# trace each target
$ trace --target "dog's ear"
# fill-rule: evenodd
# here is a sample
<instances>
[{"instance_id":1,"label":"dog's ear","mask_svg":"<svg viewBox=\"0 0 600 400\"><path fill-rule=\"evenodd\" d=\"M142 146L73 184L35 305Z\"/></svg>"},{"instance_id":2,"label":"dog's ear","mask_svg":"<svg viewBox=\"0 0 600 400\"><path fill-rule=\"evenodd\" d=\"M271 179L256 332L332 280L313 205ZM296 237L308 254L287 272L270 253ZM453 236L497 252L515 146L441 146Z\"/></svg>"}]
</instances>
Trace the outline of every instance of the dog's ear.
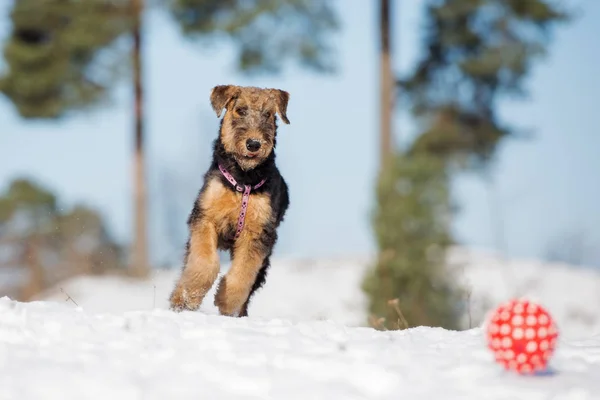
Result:
<instances>
[{"instance_id":1,"label":"dog's ear","mask_svg":"<svg viewBox=\"0 0 600 400\"><path fill-rule=\"evenodd\" d=\"M291 124L287 116L287 108L290 95L287 91L277 89L273 89L274 98L277 110L281 118L286 124Z\"/></svg>"},{"instance_id":2,"label":"dog's ear","mask_svg":"<svg viewBox=\"0 0 600 400\"><path fill-rule=\"evenodd\" d=\"M220 117L222 111L233 98L237 96L239 90L237 86L229 85L219 85L214 87L211 91L210 98L211 105L217 116Z\"/></svg>"}]
</instances>

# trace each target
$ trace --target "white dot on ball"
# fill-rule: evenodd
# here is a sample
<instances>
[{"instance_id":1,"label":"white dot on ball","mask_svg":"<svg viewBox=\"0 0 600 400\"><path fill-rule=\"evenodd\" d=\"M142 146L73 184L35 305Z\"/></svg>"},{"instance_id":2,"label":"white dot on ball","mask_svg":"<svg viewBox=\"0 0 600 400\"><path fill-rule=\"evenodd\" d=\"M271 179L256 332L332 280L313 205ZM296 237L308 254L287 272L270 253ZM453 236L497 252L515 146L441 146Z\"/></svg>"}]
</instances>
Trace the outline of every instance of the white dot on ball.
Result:
<instances>
[{"instance_id":1,"label":"white dot on ball","mask_svg":"<svg viewBox=\"0 0 600 400\"><path fill-rule=\"evenodd\" d=\"M529 341L526 346L526 348L527 352L532 353L536 351L537 349L537 343L534 341Z\"/></svg>"},{"instance_id":2,"label":"white dot on ball","mask_svg":"<svg viewBox=\"0 0 600 400\"><path fill-rule=\"evenodd\" d=\"M512 333L513 338L517 340L522 339L524 335L524 332L522 328L515 328Z\"/></svg>"},{"instance_id":3,"label":"white dot on ball","mask_svg":"<svg viewBox=\"0 0 600 400\"><path fill-rule=\"evenodd\" d=\"M489 332L492 334L497 334L499 332L499 328L498 324L494 323L491 323L489 327Z\"/></svg>"},{"instance_id":4,"label":"white dot on ball","mask_svg":"<svg viewBox=\"0 0 600 400\"><path fill-rule=\"evenodd\" d=\"M528 317L527 315L526 321L527 325L532 326L536 325L537 323L537 318L533 315L529 315Z\"/></svg>"},{"instance_id":5,"label":"white dot on ball","mask_svg":"<svg viewBox=\"0 0 600 400\"><path fill-rule=\"evenodd\" d=\"M495 353L495 355L496 359L500 360L504 358L504 351L500 350L497 350Z\"/></svg>"},{"instance_id":6,"label":"white dot on ball","mask_svg":"<svg viewBox=\"0 0 600 400\"><path fill-rule=\"evenodd\" d=\"M547 337L547 333L548 333L547 329L543 327L542 327L538 329L538 337L542 339Z\"/></svg>"},{"instance_id":7,"label":"white dot on ball","mask_svg":"<svg viewBox=\"0 0 600 400\"><path fill-rule=\"evenodd\" d=\"M518 303L514 306L513 311L514 313L518 314L522 314L524 311L524 306L520 303Z\"/></svg>"},{"instance_id":8,"label":"white dot on ball","mask_svg":"<svg viewBox=\"0 0 600 400\"><path fill-rule=\"evenodd\" d=\"M535 337L536 333L534 329L532 328L527 328L525 332L525 337L528 339L533 339Z\"/></svg>"},{"instance_id":9,"label":"white dot on ball","mask_svg":"<svg viewBox=\"0 0 600 400\"><path fill-rule=\"evenodd\" d=\"M506 350L504 354L505 359L510 360L514 360L515 356L515 354L513 350Z\"/></svg>"},{"instance_id":10,"label":"white dot on ball","mask_svg":"<svg viewBox=\"0 0 600 400\"><path fill-rule=\"evenodd\" d=\"M500 314L500 318L504 321L508 321L510 318L510 313L508 311L504 311Z\"/></svg>"},{"instance_id":11,"label":"white dot on ball","mask_svg":"<svg viewBox=\"0 0 600 400\"><path fill-rule=\"evenodd\" d=\"M535 313L539 310L538 309L537 305L533 304L529 304L527 308L527 312L530 313Z\"/></svg>"},{"instance_id":12,"label":"white dot on ball","mask_svg":"<svg viewBox=\"0 0 600 400\"><path fill-rule=\"evenodd\" d=\"M494 338L492 342L492 347L495 349L497 349L501 347L501 340L498 338Z\"/></svg>"},{"instance_id":13,"label":"white dot on ball","mask_svg":"<svg viewBox=\"0 0 600 400\"><path fill-rule=\"evenodd\" d=\"M547 315L543 314L538 317L538 319L539 323L543 325L547 325L549 323L549 319Z\"/></svg>"},{"instance_id":14,"label":"white dot on ball","mask_svg":"<svg viewBox=\"0 0 600 400\"><path fill-rule=\"evenodd\" d=\"M500 333L503 335L508 335L510 333L511 329L510 325L506 324L502 324L501 328L500 329Z\"/></svg>"},{"instance_id":15,"label":"white dot on ball","mask_svg":"<svg viewBox=\"0 0 600 400\"><path fill-rule=\"evenodd\" d=\"M519 326L523 325L524 321L524 320L523 316L519 315L514 315L512 319L512 324L515 326Z\"/></svg>"},{"instance_id":16,"label":"white dot on ball","mask_svg":"<svg viewBox=\"0 0 600 400\"><path fill-rule=\"evenodd\" d=\"M504 337L502 340L502 346L505 348L510 348L512 345L512 341L510 337Z\"/></svg>"},{"instance_id":17,"label":"white dot on ball","mask_svg":"<svg viewBox=\"0 0 600 400\"><path fill-rule=\"evenodd\" d=\"M546 340L542 340L540 343L540 350L545 351L549 348L549 342Z\"/></svg>"},{"instance_id":18,"label":"white dot on ball","mask_svg":"<svg viewBox=\"0 0 600 400\"><path fill-rule=\"evenodd\" d=\"M527 356L525 354L521 353L516 357L517 362L521 364L526 362L527 360Z\"/></svg>"}]
</instances>

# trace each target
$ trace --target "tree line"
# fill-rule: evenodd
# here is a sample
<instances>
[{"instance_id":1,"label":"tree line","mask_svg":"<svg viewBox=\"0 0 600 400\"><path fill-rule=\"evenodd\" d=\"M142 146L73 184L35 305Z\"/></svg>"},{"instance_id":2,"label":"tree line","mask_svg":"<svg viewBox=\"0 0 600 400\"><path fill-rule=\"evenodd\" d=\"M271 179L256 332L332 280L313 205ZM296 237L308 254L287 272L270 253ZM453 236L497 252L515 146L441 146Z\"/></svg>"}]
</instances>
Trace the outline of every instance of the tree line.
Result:
<instances>
[{"instance_id":1,"label":"tree line","mask_svg":"<svg viewBox=\"0 0 600 400\"><path fill-rule=\"evenodd\" d=\"M419 45L421 55L413 70L405 77L393 72L392 40L397 37L393 15L403 2L388 0L373 1L377 9L380 91L379 140L380 148L372 221L378 257L364 278L363 288L369 297L370 324L384 329L403 329L414 324L456 327L464 305L464 292L444 263L446 251L455 242L450 228L455 208L451 196L450 177L465 171L485 171L490 168L502 140L518 135L518 129L499 119L496 106L507 96L525 95L524 81L549 46L554 26L569 19L569 13L552 0L429 0L422 3L425 23ZM239 73L280 73L290 62L317 72L336 72L337 64L331 39L340 29L339 18L332 0L167 0L147 4L144 0L86 0L14 0L10 14L11 32L2 49L7 68L0 75L0 89L23 119L56 120L81 112L89 112L107 102L116 83L127 82L131 86L133 207L135 211L132 252L123 269L141 278L149 274L147 227L144 92L145 12L152 7L170 17L184 39L215 42L235 48L235 64ZM399 149L394 140L393 114L401 107L409 108L419 131L407 148Z\"/></svg>"},{"instance_id":2,"label":"tree line","mask_svg":"<svg viewBox=\"0 0 600 400\"><path fill-rule=\"evenodd\" d=\"M111 273L122 275L126 273L125 249L111 237L103 218L99 211L83 204L77 204L68 208L61 205L61 200L48 188L32 180L16 178L0 195L0 272L3 294L22 301L31 300L44 291L61 281L77 275L100 275Z\"/></svg>"},{"instance_id":3,"label":"tree line","mask_svg":"<svg viewBox=\"0 0 600 400\"><path fill-rule=\"evenodd\" d=\"M252 2L250 8L245 0L170 0L147 4L142 0L125 0L116 2L111 0L21 0L14 2L10 14L11 32L2 52L8 68L0 78L0 91L11 101L19 115L24 119L49 121L65 118L78 112L89 112L108 101L115 84L128 80L133 92L132 117L133 169L132 173L133 185L132 202L135 216L134 220L132 254L129 264L130 274L141 277L147 276L150 270L147 240L147 206L145 140L145 96L143 76L144 16L150 7L159 9L170 16L184 38L201 41L214 40L228 41L236 50L235 63L241 73L279 72L289 60L294 60L304 67L318 71L330 71L334 65L328 35L337 28L337 20L329 0L287 0L283 1L261 0Z\"/></svg>"}]
</instances>

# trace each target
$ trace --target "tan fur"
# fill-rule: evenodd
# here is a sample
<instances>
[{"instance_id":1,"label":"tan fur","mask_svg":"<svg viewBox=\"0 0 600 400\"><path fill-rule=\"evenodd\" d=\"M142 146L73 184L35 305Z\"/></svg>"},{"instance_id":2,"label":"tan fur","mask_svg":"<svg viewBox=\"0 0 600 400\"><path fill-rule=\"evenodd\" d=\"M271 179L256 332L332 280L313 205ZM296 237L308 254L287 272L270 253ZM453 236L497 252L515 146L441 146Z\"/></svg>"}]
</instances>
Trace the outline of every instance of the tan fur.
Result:
<instances>
[{"instance_id":1,"label":"tan fur","mask_svg":"<svg viewBox=\"0 0 600 400\"><path fill-rule=\"evenodd\" d=\"M203 189L189 220L190 228L189 250L181 277L171 295L171 307L176 310L196 310L217 278L219 271L218 246L228 249L230 235L235 231L242 203L242 193L234 191L224 185L223 181L213 175ZM218 118L226 110L220 131L219 150L227 154L228 159L233 158L240 168L247 171L255 168L269 158L275 145L276 125L276 113L284 123L290 124L287 114L289 93L279 89L264 89L231 85L220 85L213 88L210 95L210 102ZM273 212L269 190L250 194L243 230L233 245L233 257L231 269L221 281L214 301L223 315L247 315L249 296L264 283L264 274L261 270L266 258L270 254L275 240L270 231L281 219L281 211L277 220ZM288 207L287 187L284 181L280 181L277 189L286 196L278 198L277 210Z\"/></svg>"},{"instance_id":2,"label":"tan fur","mask_svg":"<svg viewBox=\"0 0 600 400\"><path fill-rule=\"evenodd\" d=\"M254 130L249 130L242 134L235 135L234 129L232 127L231 121L234 117L233 113L227 113L224 118L223 128L221 133L222 137L222 141L225 147L226 151L236 154L236 160L242 169L247 170L254 168L264 160L272 151L274 143L274 136L270 135L265 135ZM262 145L256 156L250 159L244 157L249 153L245 145L247 139L254 139L260 141Z\"/></svg>"},{"instance_id":3,"label":"tan fur","mask_svg":"<svg viewBox=\"0 0 600 400\"><path fill-rule=\"evenodd\" d=\"M182 309L184 305L191 309L197 309L206 294L217 278L219 270L219 263L217 249L217 234L226 234L236 227L241 205L242 193L227 190L219 180L214 179L209 182L205 191L200 199L200 207L204 215L197 227L192 227L190 252L188 263L170 301L177 308ZM251 194L249 201L243 230L235 245L234 258L226 279L220 285L216 302L223 315L231 315L241 307L248 295L265 255L256 249L256 241L271 218L270 198L265 194Z\"/></svg>"},{"instance_id":4,"label":"tan fur","mask_svg":"<svg viewBox=\"0 0 600 400\"><path fill-rule=\"evenodd\" d=\"M231 111L232 100L240 100L242 105L253 107L255 109L260 109L267 104L274 106L284 122L288 125L290 122L287 116L287 108L290 96L288 92L280 89L263 89L256 87L242 87L234 85L219 85L211 89L210 99L212 107L219 118L224 107Z\"/></svg>"},{"instance_id":5,"label":"tan fur","mask_svg":"<svg viewBox=\"0 0 600 400\"><path fill-rule=\"evenodd\" d=\"M262 265L265 255L262 250L254 244L258 236L251 233L246 234L242 234L236 244L231 267L227 274L221 279L215 299L215 303L222 315L233 316L241 310L245 303L259 271Z\"/></svg>"},{"instance_id":6,"label":"tan fur","mask_svg":"<svg viewBox=\"0 0 600 400\"><path fill-rule=\"evenodd\" d=\"M208 184L206 190L201 199L201 207L203 214L203 220L208 220L212 222L216 228L217 232L221 234L226 234L232 227L235 228L241 208L242 197L242 193L227 190L219 180L213 178ZM238 242L250 233L257 237L262 231L264 224L266 224L271 216L270 200L268 196L264 194L257 194L251 193L244 224L244 228Z\"/></svg>"},{"instance_id":7,"label":"tan fur","mask_svg":"<svg viewBox=\"0 0 600 400\"><path fill-rule=\"evenodd\" d=\"M190 237L190 250L186 267L171 296L171 304L174 308L179 309L187 308L194 310L198 308L206 294L212 286L218 275L219 269L219 261L217 249L217 231L215 226L210 220L201 220L197 226L192 227Z\"/></svg>"},{"instance_id":8,"label":"tan fur","mask_svg":"<svg viewBox=\"0 0 600 400\"><path fill-rule=\"evenodd\" d=\"M244 229L235 244L234 255L231 267L225 277L221 280L217 294L215 298L215 303L222 314L231 316L240 310L246 300L264 259L265 255L256 242L260 237L264 227L272 217L269 197L263 194L250 196L245 222ZM207 192L206 204L212 204L208 210L207 218L222 218L222 223L217 224L221 230L236 225L239 212L239 206L241 202L241 193L228 191L218 181L212 181Z\"/></svg>"},{"instance_id":9,"label":"tan fur","mask_svg":"<svg viewBox=\"0 0 600 400\"><path fill-rule=\"evenodd\" d=\"M221 138L226 151L236 155L236 160L242 169L247 170L254 168L259 164L271 153L274 143L274 130L270 133L261 132L260 127L262 117L268 121L273 122L277 112L286 124L290 124L286 115L289 97L289 93L278 89L263 89L252 87L242 87L230 85L214 87L211 93L211 104L219 117L224 107L226 109L221 134ZM246 147L246 139L252 139L260 141L262 145L260 149L253 158L248 158L249 153ZM238 123L235 128L233 123L234 119Z\"/></svg>"}]
</instances>

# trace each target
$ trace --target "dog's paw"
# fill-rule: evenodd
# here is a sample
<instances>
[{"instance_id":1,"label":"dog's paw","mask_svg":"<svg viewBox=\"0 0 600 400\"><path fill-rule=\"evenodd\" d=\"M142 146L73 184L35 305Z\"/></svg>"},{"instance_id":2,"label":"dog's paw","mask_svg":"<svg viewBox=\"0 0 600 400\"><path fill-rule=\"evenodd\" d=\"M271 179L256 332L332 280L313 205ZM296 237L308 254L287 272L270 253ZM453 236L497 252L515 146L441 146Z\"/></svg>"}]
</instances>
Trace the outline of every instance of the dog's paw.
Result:
<instances>
[{"instance_id":1,"label":"dog's paw","mask_svg":"<svg viewBox=\"0 0 600 400\"><path fill-rule=\"evenodd\" d=\"M247 296L247 290L244 288L237 285L230 279L228 280L225 276L220 283L215 297L214 304L218 308L221 315L234 317L237 316L245 301Z\"/></svg>"},{"instance_id":2,"label":"dog's paw","mask_svg":"<svg viewBox=\"0 0 600 400\"><path fill-rule=\"evenodd\" d=\"M173 292L170 298L170 309L175 312L188 311L195 311L199 308L201 301L201 296L190 296L186 289L178 285Z\"/></svg>"}]
</instances>

